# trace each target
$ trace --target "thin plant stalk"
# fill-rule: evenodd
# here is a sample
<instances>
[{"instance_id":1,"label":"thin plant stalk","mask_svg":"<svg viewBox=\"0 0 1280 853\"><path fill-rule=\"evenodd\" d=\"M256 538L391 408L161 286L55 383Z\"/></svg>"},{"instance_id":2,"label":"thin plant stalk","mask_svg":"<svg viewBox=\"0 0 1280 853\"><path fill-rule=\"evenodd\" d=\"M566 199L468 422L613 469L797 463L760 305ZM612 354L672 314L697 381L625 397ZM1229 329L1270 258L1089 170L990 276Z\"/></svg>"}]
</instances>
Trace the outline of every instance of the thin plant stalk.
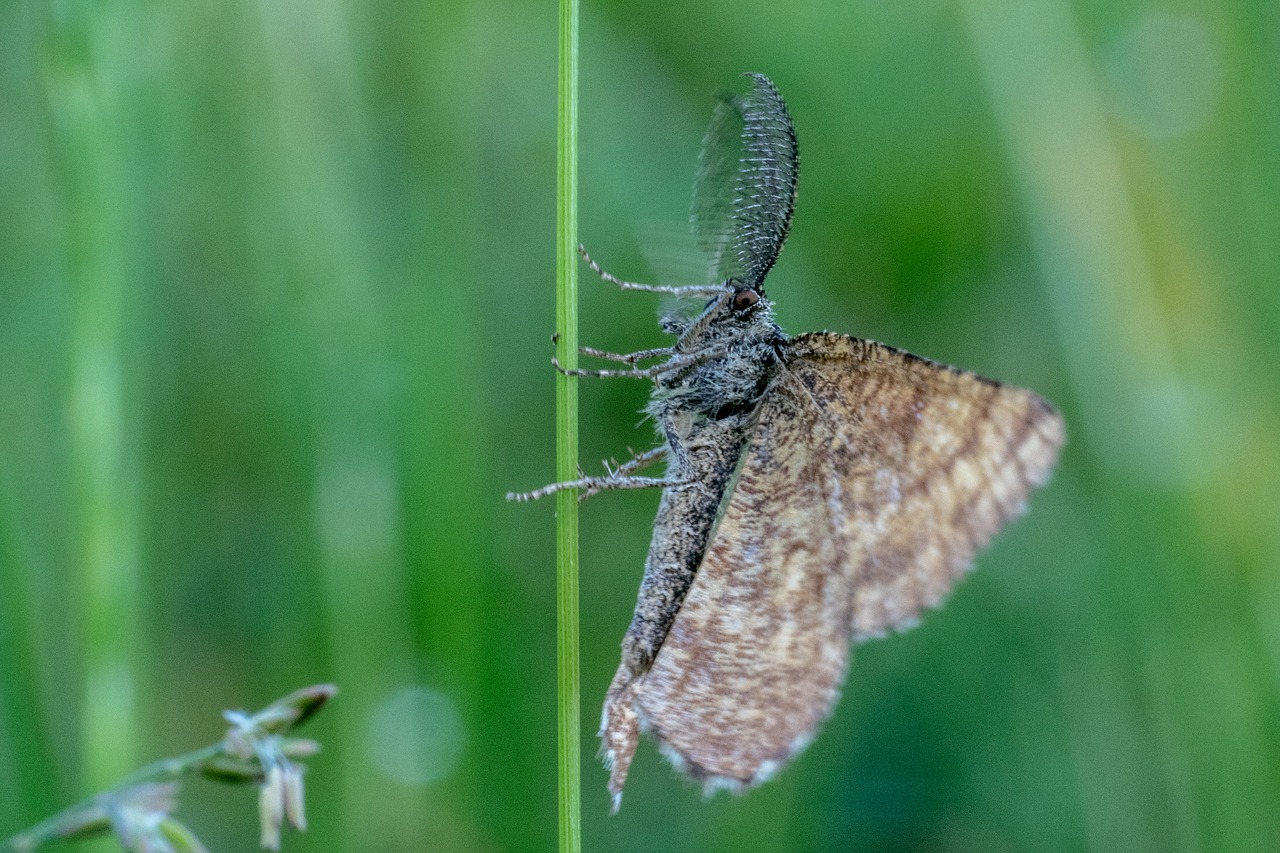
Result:
<instances>
[{"instance_id":1,"label":"thin plant stalk","mask_svg":"<svg viewBox=\"0 0 1280 853\"><path fill-rule=\"evenodd\" d=\"M575 489L557 494L557 657L559 850L563 853L577 853L581 850L580 815L581 767L580 744L578 494ZM577 367L577 118L578 0L559 0L559 20L557 220L557 355L560 364L571 370ZM558 373L556 386L557 480L574 480L578 472L577 378Z\"/></svg>"},{"instance_id":2,"label":"thin plant stalk","mask_svg":"<svg viewBox=\"0 0 1280 853\"><path fill-rule=\"evenodd\" d=\"M28 853L54 840L82 840L114 833L131 850L168 850L198 853L207 850L191 832L169 814L176 806L177 781L186 775L198 773L223 782L263 784L259 796L264 848L279 849L280 828L285 818L297 829L306 828L302 799L302 767L295 760L316 754L319 743L284 736L309 719L337 694L334 685L320 684L296 690L254 714L229 710L222 715L232 726L219 742L183 755L154 762L122 778L109 789L61 811L2 844L5 851ZM261 805L265 794L278 797L278 808L264 813Z\"/></svg>"}]
</instances>

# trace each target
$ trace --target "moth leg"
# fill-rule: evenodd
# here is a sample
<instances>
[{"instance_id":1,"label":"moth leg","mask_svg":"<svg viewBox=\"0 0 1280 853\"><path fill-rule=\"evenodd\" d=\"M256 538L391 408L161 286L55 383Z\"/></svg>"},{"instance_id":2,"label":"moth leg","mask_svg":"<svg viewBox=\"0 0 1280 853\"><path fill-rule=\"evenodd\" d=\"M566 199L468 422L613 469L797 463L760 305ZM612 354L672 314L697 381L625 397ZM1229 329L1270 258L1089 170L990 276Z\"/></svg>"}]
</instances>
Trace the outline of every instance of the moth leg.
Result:
<instances>
[{"instance_id":1,"label":"moth leg","mask_svg":"<svg viewBox=\"0 0 1280 853\"><path fill-rule=\"evenodd\" d=\"M665 445L636 455L625 463L619 464L606 461L602 462L607 474L606 479L613 478L628 478L635 472L653 464L667 455L668 449ZM588 488L581 494L580 499L585 499L600 492L600 488Z\"/></svg>"},{"instance_id":2,"label":"moth leg","mask_svg":"<svg viewBox=\"0 0 1280 853\"><path fill-rule=\"evenodd\" d=\"M678 371L722 357L727 354L727 349L723 346L710 348L695 353L676 355L662 363L648 368L636 368L625 370L601 370L567 369L561 366L558 360L553 357L552 364L558 372L568 376L591 377L614 377L650 379Z\"/></svg>"},{"instance_id":3,"label":"moth leg","mask_svg":"<svg viewBox=\"0 0 1280 853\"><path fill-rule=\"evenodd\" d=\"M708 284L700 285L668 286L644 284L624 281L604 271L590 256L583 245L579 244L578 251L591 270L595 272L603 280L625 290L672 294L677 296L686 295L715 295L727 292L728 288L722 285L712 285Z\"/></svg>"},{"instance_id":4,"label":"moth leg","mask_svg":"<svg viewBox=\"0 0 1280 853\"><path fill-rule=\"evenodd\" d=\"M585 477L575 480L550 484L539 489L523 493L507 493L506 499L521 502L536 500L569 489L581 489L580 501L606 490L625 490L649 488L681 488L692 485L694 481L674 480L663 477L645 477L633 476L634 472L649 466L667 455L669 448L662 446L642 453L625 463L612 467L606 463L605 468L607 473L603 476Z\"/></svg>"},{"instance_id":5,"label":"moth leg","mask_svg":"<svg viewBox=\"0 0 1280 853\"><path fill-rule=\"evenodd\" d=\"M660 357L668 357L674 354L673 349L668 347L645 350L627 354L619 354L584 346L578 349L581 354L591 357L620 362L632 365L639 361Z\"/></svg>"},{"instance_id":6,"label":"moth leg","mask_svg":"<svg viewBox=\"0 0 1280 853\"><path fill-rule=\"evenodd\" d=\"M664 445L635 455L628 461L619 465L609 473L616 474L628 474L648 466L665 457L670 449ZM627 452L634 453L629 447Z\"/></svg>"},{"instance_id":7,"label":"moth leg","mask_svg":"<svg viewBox=\"0 0 1280 853\"><path fill-rule=\"evenodd\" d=\"M519 502L535 500L569 489L578 489L584 491L579 500L606 490L627 490L652 488L686 487L694 481L672 480L656 477L612 476L597 476L550 484L539 489L523 493L507 493L506 499Z\"/></svg>"}]
</instances>

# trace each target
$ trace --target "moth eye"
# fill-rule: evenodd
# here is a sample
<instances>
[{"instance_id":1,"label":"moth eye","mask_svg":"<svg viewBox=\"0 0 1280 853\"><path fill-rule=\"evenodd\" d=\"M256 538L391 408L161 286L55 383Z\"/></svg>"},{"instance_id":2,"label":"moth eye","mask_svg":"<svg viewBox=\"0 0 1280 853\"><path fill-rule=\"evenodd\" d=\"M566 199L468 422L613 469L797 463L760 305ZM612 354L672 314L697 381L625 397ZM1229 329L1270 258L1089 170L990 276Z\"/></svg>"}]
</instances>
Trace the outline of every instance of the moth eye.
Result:
<instances>
[{"instance_id":1,"label":"moth eye","mask_svg":"<svg viewBox=\"0 0 1280 853\"><path fill-rule=\"evenodd\" d=\"M754 290L742 290L735 294L733 302L733 306L735 310L740 311L744 310L756 304L759 300L759 296Z\"/></svg>"}]
</instances>

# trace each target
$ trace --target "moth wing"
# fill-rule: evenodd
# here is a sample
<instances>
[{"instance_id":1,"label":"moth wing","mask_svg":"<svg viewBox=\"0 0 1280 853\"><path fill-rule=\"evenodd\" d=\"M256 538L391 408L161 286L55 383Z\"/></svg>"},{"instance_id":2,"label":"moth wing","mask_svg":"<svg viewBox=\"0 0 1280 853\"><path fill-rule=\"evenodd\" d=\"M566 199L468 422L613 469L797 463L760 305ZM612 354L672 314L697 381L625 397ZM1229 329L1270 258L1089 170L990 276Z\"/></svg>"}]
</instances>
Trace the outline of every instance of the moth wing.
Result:
<instances>
[{"instance_id":1,"label":"moth wing","mask_svg":"<svg viewBox=\"0 0 1280 853\"><path fill-rule=\"evenodd\" d=\"M630 685L626 699L641 728L648 729L675 765L712 788L756 785L807 744L836 701L848 659L850 642L912 623L924 607L938 604L979 548L1009 519L1022 511L1029 490L1047 477L1064 436L1061 417L1038 396L881 345L840 335L821 333L794 339L784 355L784 367L764 397L732 491L684 602L649 671Z\"/></svg>"},{"instance_id":2,"label":"moth wing","mask_svg":"<svg viewBox=\"0 0 1280 853\"><path fill-rule=\"evenodd\" d=\"M842 522L834 532L843 543L855 589L850 627L858 641L912 625L924 608L938 606L959 577L969 568L973 557L1007 522L1024 513L1030 490L1047 481L1065 438L1065 424L1055 408L1033 392L997 382L878 343L830 333L815 333L792 340L787 368L825 420L831 439L826 450L842 495Z\"/></svg>"},{"instance_id":3,"label":"moth wing","mask_svg":"<svg viewBox=\"0 0 1280 853\"><path fill-rule=\"evenodd\" d=\"M827 476L811 440L796 441L796 430L803 427L807 402L779 389L764 398L734 486L692 583L650 670L635 681L633 705L641 728L649 730L675 766L709 786L739 788L760 783L803 745L836 700L849 655L848 624L853 589L850 574L825 570L839 563L841 543L830 534L834 524Z\"/></svg>"}]
</instances>

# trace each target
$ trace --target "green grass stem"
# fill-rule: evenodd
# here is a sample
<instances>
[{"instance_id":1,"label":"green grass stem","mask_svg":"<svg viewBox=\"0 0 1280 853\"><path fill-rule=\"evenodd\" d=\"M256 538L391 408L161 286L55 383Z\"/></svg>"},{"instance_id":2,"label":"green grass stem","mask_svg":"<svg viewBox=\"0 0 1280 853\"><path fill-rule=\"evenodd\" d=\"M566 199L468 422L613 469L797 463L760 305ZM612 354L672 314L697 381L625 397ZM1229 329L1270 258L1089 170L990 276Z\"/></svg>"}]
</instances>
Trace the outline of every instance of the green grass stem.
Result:
<instances>
[{"instance_id":1,"label":"green grass stem","mask_svg":"<svg viewBox=\"0 0 1280 853\"><path fill-rule=\"evenodd\" d=\"M570 490L557 494L557 650L559 837L561 853L577 853L580 849L581 776L580 739L578 527L577 492ZM559 31L557 230L557 300L558 360L567 368L577 367L577 102L578 0L560 0ZM557 429L557 479L563 481L578 477L577 379L560 373L556 383Z\"/></svg>"}]
</instances>

